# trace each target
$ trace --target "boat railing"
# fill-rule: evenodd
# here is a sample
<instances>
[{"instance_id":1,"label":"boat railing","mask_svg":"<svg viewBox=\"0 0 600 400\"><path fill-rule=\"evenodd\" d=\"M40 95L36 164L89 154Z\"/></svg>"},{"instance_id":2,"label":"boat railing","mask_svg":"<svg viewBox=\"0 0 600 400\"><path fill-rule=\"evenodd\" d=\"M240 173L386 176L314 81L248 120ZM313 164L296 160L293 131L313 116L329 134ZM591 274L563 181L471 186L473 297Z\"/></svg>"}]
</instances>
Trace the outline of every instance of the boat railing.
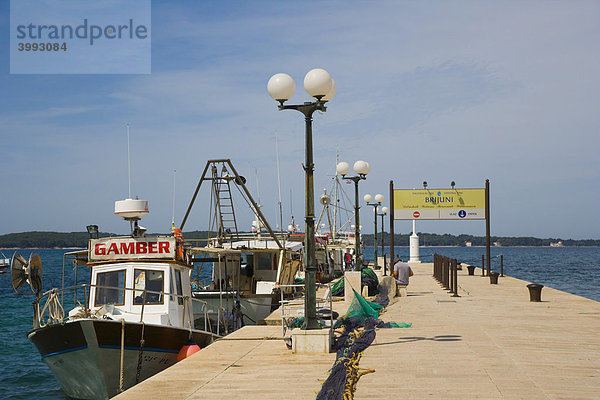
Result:
<instances>
[{"instance_id":1,"label":"boat railing","mask_svg":"<svg viewBox=\"0 0 600 400\"><path fill-rule=\"evenodd\" d=\"M275 239L282 241L289 240L289 232L274 232L273 236L263 233L259 235L255 233L247 232L240 232L236 235L224 237L213 237L209 239L203 239L208 247L222 248L234 242L239 242L248 241L248 248L252 248L251 242L262 241L266 243ZM275 251L277 248L273 248Z\"/></svg>"},{"instance_id":2,"label":"boat railing","mask_svg":"<svg viewBox=\"0 0 600 400\"><path fill-rule=\"evenodd\" d=\"M212 282L212 278L210 277L206 277L208 278L201 279L197 279L191 282L192 288L192 292L197 291L199 291L206 287Z\"/></svg>"},{"instance_id":3,"label":"boat railing","mask_svg":"<svg viewBox=\"0 0 600 400\"><path fill-rule=\"evenodd\" d=\"M144 322L145 305L156 305L155 303L147 304L146 298L149 294L162 296L163 301L168 296L178 298L177 303L183 305L183 327L189 329L199 329L197 325L201 326L201 330L209 331L219 336L230 333L225 317L227 309L190 296L160 291L102 285L80 284L62 288L55 288L43 293L33 302L34 314L33 328L37 329L48 325L61 324L65 322L64 299L64 292L75 292L73 309L80 308L79 312L74 315L68 315L67 318L99 318L110 319L118 316L108 313L109 307L114 307L121 314L139 315L139 323ZM118 291L127 291L142 292L140 304L133 304L141 306L140 312L132 312L109 303L89 309L91 288L99 288ZM200 310L201 318L194 319L194 310ZM77 293L83 296L83 305L78 299ZM193 302L201 305L193 308ZM129 322L134 319L128 318ZM213 327L213 318L215 323Z\"/></svg>"},{"instance_id":4,"label":"boat railing","mask_svg":"<svg viewBox=\"0 0 600 400\"><path fill-rule=\"evenodd\" d=\"M304 297L300 297L292 299L284 299L284 292L282 289L281 294L280 306L282 323L282 334L285 337L287 331L297 326L298 321L305 316L305 301ZM316 298L317 317L320 321L327 322L323 325L330 329L330 342L333 336L334 319L332 293L331 288L331 283L322 284L316 283L318 293L318 287L326 288L322 296ZM292 284L288 285L277 285L281 287L293 288L302 290L306 286L303 284Z\"/></svg>"}]
</instances>

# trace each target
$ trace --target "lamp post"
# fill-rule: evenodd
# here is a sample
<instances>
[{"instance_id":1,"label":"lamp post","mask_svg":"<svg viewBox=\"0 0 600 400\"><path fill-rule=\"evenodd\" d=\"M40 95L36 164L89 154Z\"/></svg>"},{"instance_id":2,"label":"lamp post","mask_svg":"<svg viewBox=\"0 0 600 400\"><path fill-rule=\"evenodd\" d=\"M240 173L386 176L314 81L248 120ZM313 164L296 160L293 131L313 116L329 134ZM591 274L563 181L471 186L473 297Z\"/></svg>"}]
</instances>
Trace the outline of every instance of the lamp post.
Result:
<instances>
[{"instance_id":1,"label":"lamp post","mask_svg":"<svg viewBox=\"0 0 600 400\"><path fill-rule=\"evenodd\" d=\"M383 257L385 253L384 248L384 217L388 212L389 211L388 207L384 206L385 207L378 207L377 209L378 213L377 215L381 216L381 251L382 257ZM383 267L385 273L385 264ZM385 258L384 260L384 265L385 263Z\"/></svg>"},{"instance_id":2,"label":"lamp post","mask_svg":"<svg viewBox=\"0 0 600 400\"><path fill-rule=\"evenodd\" d=\"M372 204L373 197L369 194L364 195L364 201L370 206L374 206L374 240L375 244L374 249L374 268L378 268L378 252L377 231L377 209L381 204L384 200L384 195L380 194L375 195L374 201Z\"/></svg>"},{"instance_id":3,"label":"lamp post","mask_svg":"<svg viewBox=\"0 0 600 400\"><path fill-rule=\"evenodd\" d=\"M353 180L355 187L355 264L359 270L362 269L362 256L360 250L360 234L359 209L360 209L358 197L359 196L358 189L358 184L360 180L366 179L366 175L370 172L370 166L368 162L360 160L354 163L353 168L357 175L351 177L347 176L350 170L350 165L346 162L339 162L336 167L336 172L341 175L343 179Z\"/></svg>"},{"instance_id":4,"label":"lamp post","mask_svg":"<svg viewBox=\"0 0 600 400\"><path fill-rule=\"evenodd\" d=\"M316 100L298 105L285 105L283 104L293 96L295 89L295 82L288 74L280 73L274 75L268 80L267 89L271 97L280 103L278 107L279 110L297 110L305 116L305 225L306 229L305 238L305 255L304 259L305 269L305 318L302 329L306 330L319 329L316 313L316 279L315 246L314 201L314 190L313 175L314 171L312 137L312 116L315 111L326 111L325 103L334 97L336 90L335 83L327 71L318 68L310 71L305 75L304 84L305 90Z\"/></svg>"}]
</instances>

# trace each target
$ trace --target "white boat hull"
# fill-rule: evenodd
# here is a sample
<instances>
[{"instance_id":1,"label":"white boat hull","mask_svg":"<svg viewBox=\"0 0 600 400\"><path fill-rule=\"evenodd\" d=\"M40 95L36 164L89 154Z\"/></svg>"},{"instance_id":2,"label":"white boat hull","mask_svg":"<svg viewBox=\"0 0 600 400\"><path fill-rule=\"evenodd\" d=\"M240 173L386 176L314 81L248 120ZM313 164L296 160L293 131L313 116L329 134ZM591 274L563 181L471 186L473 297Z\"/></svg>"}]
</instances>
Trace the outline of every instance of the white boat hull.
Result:
<instances>
[{"instance_id":1,"label":"white boat hull","mask_svg":"<svg viewBox=\"0 0 600 400\"><path fill-rule=\"evenodd\" d=\"M114 321L85 319L73 321L62 325L56 325L34 330L28 334L29 339L36 345L44 361L53 373L67 396L82 399L107 399L119 394L121 348L120 344L121 330L121 321ZM123 349L124 366L123 371L123 391L176 363L179 351L189 339L189 330L177 328L153 325L144 325L144 344L140 360L140 342L142 325L135 323L125 323L125 345ZM208 332L192 331L195 342L202 348L213 340L214 336Z\"/></svg>"},{"instance_id":2,"label":"white boat hull","mask_svg":"<svg viewBox=\"0 0 600 400\"><path fill-rule=\"evenodd\" d=\"M247 295L245 294L240 297L240 310L243 315L243 325L254 325L263 320L271 313L273 295L269 294L253 294ZM233 292L226 292L221 295L218 291L197 291L192 293L193 297L201 300L216 307L220 306L222 298L223 307L225 308L226 315L231 315L233 307L235 306L237 295ZM204 311L201 308L201 303L194 301L194 315L203 315Z\"/></svg>"}]
</instances>

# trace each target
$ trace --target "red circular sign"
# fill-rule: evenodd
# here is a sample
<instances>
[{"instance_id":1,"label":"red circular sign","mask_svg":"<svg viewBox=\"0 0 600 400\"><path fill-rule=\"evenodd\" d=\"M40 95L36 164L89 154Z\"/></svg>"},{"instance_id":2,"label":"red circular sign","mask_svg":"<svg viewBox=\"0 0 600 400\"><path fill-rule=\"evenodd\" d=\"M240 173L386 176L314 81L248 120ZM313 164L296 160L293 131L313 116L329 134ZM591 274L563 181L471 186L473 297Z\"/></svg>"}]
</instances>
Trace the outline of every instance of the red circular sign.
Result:
<instances>
[{"instance_id":1,"label":"red circular sign","mask_svg":"<svg viewBox=\"0 0 600 400\"><path fill-rule=\"evenodd\" d=\"M413 213L413 217L418 218L420 217L420 212L416 211Z\"/></svg>"}]
</instances>

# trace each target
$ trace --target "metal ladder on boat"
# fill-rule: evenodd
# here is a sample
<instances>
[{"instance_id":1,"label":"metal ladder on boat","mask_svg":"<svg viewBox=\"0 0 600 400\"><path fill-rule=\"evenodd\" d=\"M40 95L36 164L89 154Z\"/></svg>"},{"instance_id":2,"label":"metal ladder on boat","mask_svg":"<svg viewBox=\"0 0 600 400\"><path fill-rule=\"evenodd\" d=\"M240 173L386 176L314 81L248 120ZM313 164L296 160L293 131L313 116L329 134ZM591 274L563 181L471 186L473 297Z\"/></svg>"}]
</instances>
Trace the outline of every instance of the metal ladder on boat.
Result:
<instances>
[{"instance_id":1,"label":"metal ladder on boat","mask_svg":"<svg viewBox=\"0 0 600 400\"><path fill-rule=\"evenodd\" d=\"M230 187L231 180L238 186L242 196L251 206L260 222L267 230L270 236L276 243L280 250L284 248L267 221L245 185L246 179L238 173L229 159L213 159L207 161L187 210L179 228L183 231L185 225L203 182L207 181L211 181L211 211L215 207L214 212L211 216L211 227L218 224L219 225L217 229L219 233L218 243L221 244L227 235L239 239L239 236Z\"/></svg>"},{"instance_id":2,"label":"metal ladder on boat","mask_svg":"<svg viewBox=\"0 0 600 400\"><path fill-rule=\"evenodd\" d=\"M238 237L237 223L230 186L231 176L228 172L225 166L222 167L221 176L218 176L218 169L214 164L212 169L213 181L213 187L215 198L216 207L218 212L219 223L218 232L220 237Z\"/></svg>"}]
</instances>

